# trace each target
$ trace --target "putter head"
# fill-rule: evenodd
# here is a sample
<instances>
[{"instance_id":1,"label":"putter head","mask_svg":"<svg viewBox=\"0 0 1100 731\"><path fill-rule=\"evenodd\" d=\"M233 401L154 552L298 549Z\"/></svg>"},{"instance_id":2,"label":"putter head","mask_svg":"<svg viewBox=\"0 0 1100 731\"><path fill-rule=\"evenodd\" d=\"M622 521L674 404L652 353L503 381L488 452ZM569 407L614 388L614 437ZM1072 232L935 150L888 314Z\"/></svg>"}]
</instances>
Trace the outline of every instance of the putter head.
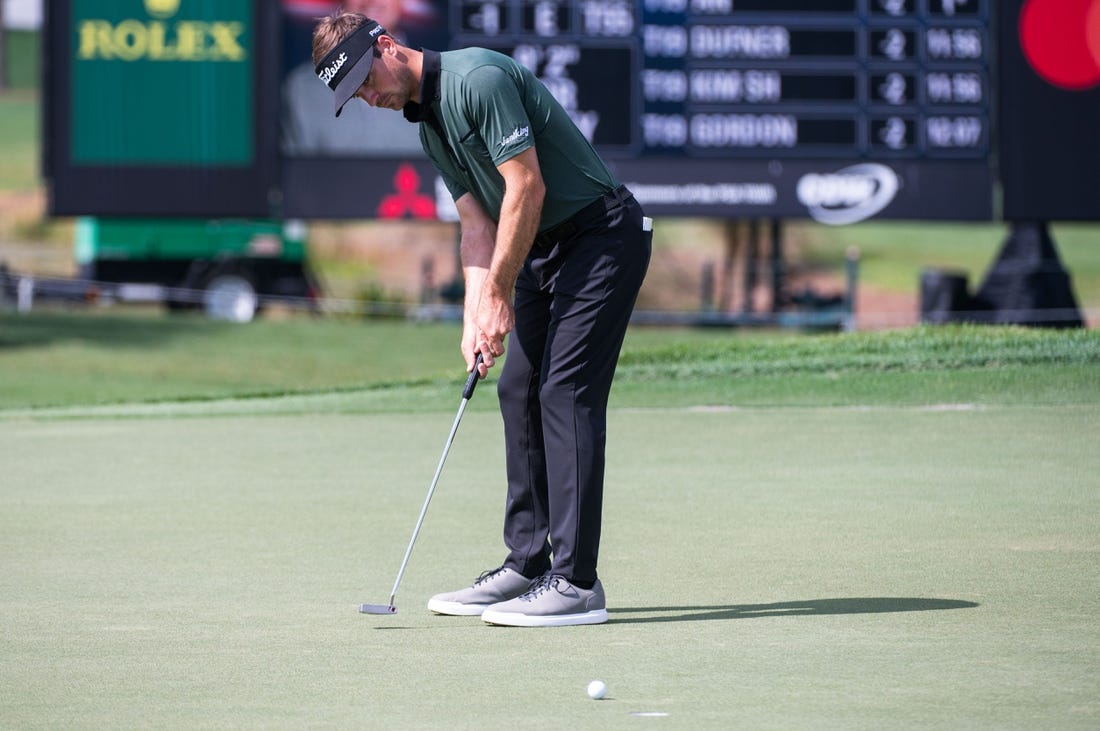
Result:
<instances>
[{"instance_id":1,"label":"putter head","mask_svg":"<svg viewBox=\"0 0 1100 731\"><path fill-rule=\"evenodd\" d=\"M395 606L391 605L361 604L359 608L359 613L387 615L395 614L397 610Z\"/></svg>"}]
</instances>

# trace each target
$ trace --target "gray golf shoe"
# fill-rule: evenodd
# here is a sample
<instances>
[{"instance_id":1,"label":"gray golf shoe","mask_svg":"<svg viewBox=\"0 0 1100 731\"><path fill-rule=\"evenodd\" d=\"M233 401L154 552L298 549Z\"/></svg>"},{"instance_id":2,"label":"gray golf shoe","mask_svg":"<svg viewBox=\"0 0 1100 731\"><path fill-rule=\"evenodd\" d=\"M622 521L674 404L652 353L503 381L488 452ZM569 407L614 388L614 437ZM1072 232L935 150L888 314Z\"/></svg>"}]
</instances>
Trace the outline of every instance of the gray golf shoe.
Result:
<instances>
[{"instance_id":1,"label":"gray golf shoe","mask_svg":"<svg viewBox=\"0 0 1100 731\"><path fill-rule=\"evenodd\" d=\"M472 586L458 591L437 594L430 599L427 606L433 613L460 616L478 616L490 605L512 599L521 595L531 586L532 580L509 568L500 567L483 573Z\"/></svg>"},{"instance_id":2,"label":"gray golf shoe","mask_svg":"<svg viewBox=\"0 0 1100 731\"><path fill-rule=\"evenodd\" d=\"M584 589L574 585L560 575L545 575L531 583L529 590L517 598L495 604L487 608L482 614L483 621L496 625L531 627L583 625L605 623L608 619L604 589L597 579L592 589Z\"/></svg>"}]
</instances>

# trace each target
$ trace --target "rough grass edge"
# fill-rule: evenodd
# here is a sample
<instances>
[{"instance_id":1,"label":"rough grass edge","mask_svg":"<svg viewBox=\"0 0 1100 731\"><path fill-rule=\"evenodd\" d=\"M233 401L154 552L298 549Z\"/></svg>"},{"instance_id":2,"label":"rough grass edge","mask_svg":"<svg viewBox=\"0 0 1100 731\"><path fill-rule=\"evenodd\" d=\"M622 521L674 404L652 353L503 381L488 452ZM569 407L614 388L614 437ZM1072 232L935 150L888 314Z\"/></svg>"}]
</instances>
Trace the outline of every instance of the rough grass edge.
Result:
<instances>
[{"instance_id":1,"label":"rough grass edge","mask_svg":"<svg viewBox=\"0 0 1100 731\"><path fill-rule=\"evenodd\" d=\"M643 380L668 377L711 377L719 375L761 375L872 372L921 372L1016 366L1100 364L1100 332L1080 329L1056 330L1005 326L954 325L948 326L923 326L896 331L807 336L794 335L747 339L738 338L701 345L672 345L623 353L616 377L623 380Z\"/></svg>"},{"instance_id":2,"label":"rough grass edge","mask_svg":"<svg viewBox=\"0 0 1100 731\"><path fill-rule=\"evenodd\" d=\"M625 349L616 374L617 384L642 384L661 379L710 379L728 376L783 376L848 375L862 373L916 373L1068 365L1100 365L1100 331L954 325L918 327L906 330L824 335L754 334L750 337L732 336L700 343L683 343ZM0 419L104 415L119 407L140 406L136 415L148 415L158 407L190 405L203 414L202 404L258 403L317 396L381 396L389 392L412 391L424 392L420 402L433 403L455 391L454 379L420 377L310 389L259 389L216 395L191 394L173 398L0 409ZM482 388L494 387L495 373Z\"/></svg>"}]
</instances>

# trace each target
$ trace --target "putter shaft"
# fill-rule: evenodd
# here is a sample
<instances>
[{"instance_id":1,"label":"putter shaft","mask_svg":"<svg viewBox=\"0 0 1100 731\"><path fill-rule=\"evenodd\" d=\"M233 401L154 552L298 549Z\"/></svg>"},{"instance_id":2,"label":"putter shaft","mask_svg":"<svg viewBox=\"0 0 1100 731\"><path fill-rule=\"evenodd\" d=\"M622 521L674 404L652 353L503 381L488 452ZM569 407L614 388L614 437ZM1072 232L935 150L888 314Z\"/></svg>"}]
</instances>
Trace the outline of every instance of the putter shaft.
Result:
<instances>
[{"instance_id":1,"label":"putter shaft","mask_svg":"<svg viewBox=\"0 0 1100 731\"><path fill-rule=\"evenodd\" d=\"M427 494L399 569L392 589L388 606L365 604L360 605L360 612L372 614L396 614L395 597L408 563L412 550L421 528L429 505L439 480L440 475L454 439L464 412L479 379L479 367L482 362L482 355L478 353L473 369L464 385L461 403L450 431Z\"/></svg>"},{"instance_id":2,"label":"putter shaft","mask_svg":"<svg viewBox=\"0 0 1100 731\"><path fill-rule=\"evenodd\" d=\"M434 475L428 492L418 518L411 538L398 572L390 597L390 605L394 606L395 597L404 573L414 545L423 523L429 505L437 485L444 464L452 444L464 411L468 402L468 398L463 398L448 437Z\"/></svg>"}]
</instances>

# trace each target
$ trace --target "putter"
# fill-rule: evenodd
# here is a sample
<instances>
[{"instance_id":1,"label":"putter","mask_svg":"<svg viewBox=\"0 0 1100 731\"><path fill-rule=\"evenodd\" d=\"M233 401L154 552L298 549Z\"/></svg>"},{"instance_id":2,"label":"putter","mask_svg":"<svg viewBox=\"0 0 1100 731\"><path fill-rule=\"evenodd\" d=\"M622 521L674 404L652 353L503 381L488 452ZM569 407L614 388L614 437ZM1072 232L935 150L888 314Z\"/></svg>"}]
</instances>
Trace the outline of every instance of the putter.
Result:
<instances>
[{"instance_id":1,"label":"putter","mask_svg":"<svg viewBox=\"0 0 1100 731\"><path fill-rule=\"evenodd\" d=\"M388 605L370 604L360 604L359 613L391 615L396 613L395 597L432 497L467 403L472 396L479 379L478 369L482 362L482 355L478 353L473 370L467 379L463 388L462 399L426 497L392 589Z\"/></svg>"}]
</instances>

